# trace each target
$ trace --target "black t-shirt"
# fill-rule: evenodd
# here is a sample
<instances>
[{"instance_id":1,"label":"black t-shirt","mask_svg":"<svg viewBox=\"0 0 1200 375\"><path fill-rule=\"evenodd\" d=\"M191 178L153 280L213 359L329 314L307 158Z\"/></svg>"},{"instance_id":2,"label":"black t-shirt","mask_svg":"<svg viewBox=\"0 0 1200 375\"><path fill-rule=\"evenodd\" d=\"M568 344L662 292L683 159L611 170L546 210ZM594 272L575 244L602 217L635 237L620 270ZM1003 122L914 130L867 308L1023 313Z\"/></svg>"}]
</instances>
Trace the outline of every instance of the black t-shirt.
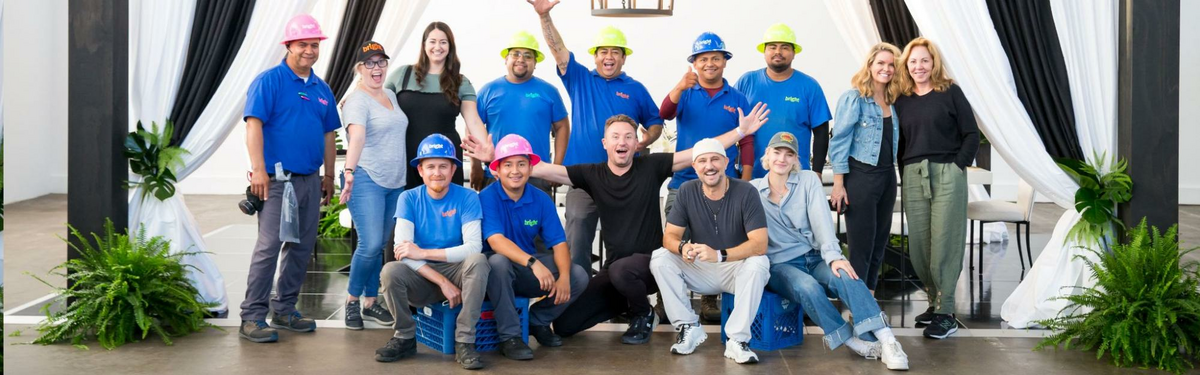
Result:
<instances>
[{"instance_id":1,"label":"black t-shirt","mask_svg":"<svg viewBox=\"0 0 1200 375\"><path fill-rule=\"evenodd\" d=\"M757 190L750 183L730 178L728 190L720 200L714 201L705 196L702 190L703 182L699 180L692 180L682 185L679 190L673 207L667 218L667 223L690 229L691 242L707 245L717 250L726 249L740 245L748 240L747 233L767 226L766 216Z\"/></svg>"},{"instance_id":2,"label":"black t-shirt","mask_svg":"<svg viewBox=\"0 0 1200 375\"><path fill-rule=\"evenodd\" d=\"M599 211L601 224L605 234L603 239L609 253L605 267L618 259L637 253L648 254L661 247L663 235L659 205L659 191L664 181L672 175L673 153L658 153L633 158L631 169L621 176L615 175L605 163L581 164L566 167L572 185L589 193Z\"/></svg>"},{"instance_id":3,"label":"black t-shirt","mask_svg":"<svg viewBox=\"0 0 1200 375\"><path fill-rule=\"evenodd\" d=\"M932 91L924 95L901 95L895 103L896 114L900 121L899 125L901 135L898 158L902 166L917 163L927 159L931 162L940 163L954 163L963 169L973 162L980 142L977 124L971 106L958 86L953 84L944 92Z\"/></svg>"},{"instance_id":4,"label":"black t-shirt","mask_svg":"<svg viewBox=\"0 0 1200 375\"><path fill-rule=\"evenodd\" d=\"M894 165L892 152L893 146L893 126L892 117L883 117L882 126L883 130L880 145L880 149L876 165L873 166L862 162L851 156L849 164L851 171L869 173L894 173Z\"/></svg>"}]
</instances>

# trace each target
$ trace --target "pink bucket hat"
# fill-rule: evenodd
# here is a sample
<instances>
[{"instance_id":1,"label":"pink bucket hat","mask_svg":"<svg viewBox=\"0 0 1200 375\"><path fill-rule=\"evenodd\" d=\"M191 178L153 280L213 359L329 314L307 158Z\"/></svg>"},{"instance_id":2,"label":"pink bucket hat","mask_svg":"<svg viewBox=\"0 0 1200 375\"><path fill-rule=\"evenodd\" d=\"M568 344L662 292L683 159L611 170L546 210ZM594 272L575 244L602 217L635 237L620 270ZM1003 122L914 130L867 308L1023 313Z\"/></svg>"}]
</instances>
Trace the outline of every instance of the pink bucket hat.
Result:
<instances>
[{"instance_id":1,"label":"pink bucket hat","mask_svg":"<svg viewBox=\"0 0 1200 375\"><path fill-rule=\"evenodd\" d=\"M521 155L526 156L530 159L530 166L532 167L540 162L540 157L533 152L530 143L518 134L509 134L502 138L497 144L495 148L495 159L489 164L489 168L493 171L497 171L502 160L509 157Z\"/></svg>"},{"instance_id":2,"label":"pink bucket hat","mask_svg":"<svg viewBox=\"0 0 1200 375\"><path fill-rule=\"evenodd\" d=\"M307 14L299 14L288 21L285 28L284 37L281 43L285 45L289 42L297 40L310 39L315 39L324 40L328 38L322 32L315 18Z\"/></svg>"}]
</instances>

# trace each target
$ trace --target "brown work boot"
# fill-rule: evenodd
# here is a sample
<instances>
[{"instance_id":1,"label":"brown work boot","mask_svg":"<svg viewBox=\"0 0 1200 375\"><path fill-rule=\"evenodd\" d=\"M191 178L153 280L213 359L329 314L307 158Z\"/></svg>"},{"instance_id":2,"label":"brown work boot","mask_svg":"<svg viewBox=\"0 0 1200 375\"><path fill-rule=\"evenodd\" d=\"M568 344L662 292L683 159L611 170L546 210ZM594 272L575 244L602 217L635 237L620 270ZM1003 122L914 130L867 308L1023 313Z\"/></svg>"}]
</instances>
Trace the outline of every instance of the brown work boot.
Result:
<instances>
[{"instance_id":1,"label":"brown work boot","mask_svg":"<svg viewBox=\"0 0 1200 375\"><path fill-rule=\"evenodd\" d=\"M717 295L703 295L701 299L701 311L700 315L702 320L708 323L720 323L722 315Z\"/></svg>"}]
</instances>

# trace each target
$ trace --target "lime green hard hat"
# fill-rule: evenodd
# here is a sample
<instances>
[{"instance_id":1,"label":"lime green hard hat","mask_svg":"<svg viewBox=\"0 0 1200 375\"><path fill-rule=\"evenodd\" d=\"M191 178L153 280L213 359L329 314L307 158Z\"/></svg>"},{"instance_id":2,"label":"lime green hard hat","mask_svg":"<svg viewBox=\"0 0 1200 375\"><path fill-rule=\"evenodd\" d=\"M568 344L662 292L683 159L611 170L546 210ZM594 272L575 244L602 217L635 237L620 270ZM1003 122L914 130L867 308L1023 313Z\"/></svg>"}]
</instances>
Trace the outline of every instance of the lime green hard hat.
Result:
<instances>
[{"instance_id":1,"label":"lime green hard hat","mask_svg":"<svg viewBox=\"0 0 1200 375\"><path fill-rule=\"evenodd\" d=\"M633 51L627 47L625 34L618 29L612 26L606 26L600 30L594 40L593 46L588 50L590 54L594 55L597 48L602 47L618 47L623 49L626 56L631 55Z\"/></svg>"},{"instance_id":2,"label":"lime green hard hat","mask_svg":"<svg viewBox=\"0 0 1200 375\"><path fill-rule=\"evenodd\" d=\"M501 54L501 58L507 58L510 50L514 48L522 48L532 50L536 55L536 62L542 62L544 58L543 54L539 49L539 43L533 35L525 31L519 31L511 37L509 44L506 48L502 49Z\"/></svg>"},{"instance_id":3,"label":"lime green hard hat","mask_svg":"<svg viewBox=\"0 0 1200 375\"><path fill-rule=\"evenodd\" d=\"M765 47L767 43L773 43L781 42L793 44L794 53L799 53L802 49L800 45L796 43L795 34L792 29L782 23L778 23L769 27L763 35L763 42L758 45L757 49L760 53L765 52Z\"/></svg>"}]
</instances>

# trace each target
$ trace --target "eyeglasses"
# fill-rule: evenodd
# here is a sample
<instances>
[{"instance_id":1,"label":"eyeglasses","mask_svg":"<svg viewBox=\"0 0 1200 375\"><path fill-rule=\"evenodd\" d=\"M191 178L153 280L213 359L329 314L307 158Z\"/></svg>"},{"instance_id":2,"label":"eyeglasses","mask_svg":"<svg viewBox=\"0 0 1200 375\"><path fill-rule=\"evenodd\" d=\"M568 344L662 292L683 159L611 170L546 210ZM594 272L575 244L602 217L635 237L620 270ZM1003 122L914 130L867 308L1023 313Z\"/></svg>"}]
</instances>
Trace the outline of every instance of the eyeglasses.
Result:
<instances>
[{"instance_id":1,"label":"eyeglasses","mask_svg":"<svg viewBox=\"0 0 1200 375\"><path fill-rule=\"evenodd\" d=\"M378 60L367 60L361 63L367 68L371 69L376 67L385 68L388 66L388 59L380 59Z\"/></svg>"},{"instance_id":2,"label":"eyeglasses","mask_svg":"<svg viewBox=\"0 0 1200 375\"><path fill-rule=\"evenodd\" d=\"M510 51L508 55L510 57L517 58L521 58L527 60L531 60L535 59L536 55L534 53L530 52Z\"/></svg>"}]
</instances>

